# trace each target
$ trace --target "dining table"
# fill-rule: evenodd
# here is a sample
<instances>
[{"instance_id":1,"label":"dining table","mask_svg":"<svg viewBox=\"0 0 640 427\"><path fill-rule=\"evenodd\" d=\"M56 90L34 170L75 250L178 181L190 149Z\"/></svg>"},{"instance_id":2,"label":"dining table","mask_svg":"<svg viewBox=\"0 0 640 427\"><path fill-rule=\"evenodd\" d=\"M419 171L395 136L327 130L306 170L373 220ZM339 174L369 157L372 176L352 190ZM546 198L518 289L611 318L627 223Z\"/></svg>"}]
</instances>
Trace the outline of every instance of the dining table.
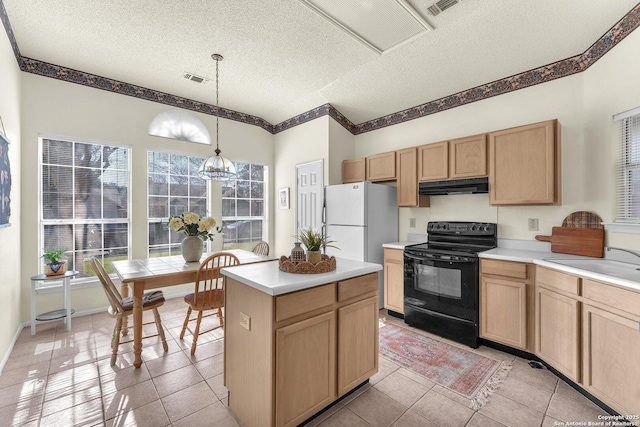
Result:
<instances>
[{"instance_id":1,"label":"dining table","mask_svg":"<svg viewBox=\"0 0 640 427\"><path fill-rule=\"evenodd\" d=\"M143 312L142 301L144 293L147 290L195 282L197 272L202 262L208 257L219 252L226 252L235 255L241 264L270 261L275 259L266 255L259 255L247 250L232 249L204 253L199 261L187 263L181 255L112 261L112 265L121 282L121 288L122 298L129 297L129 288L132 288L133 305L134 365L138 369L142 363L142 324ZM124 336L128 333L128 326L125 322L122 327Z\"/></svg>"}]
</instances>

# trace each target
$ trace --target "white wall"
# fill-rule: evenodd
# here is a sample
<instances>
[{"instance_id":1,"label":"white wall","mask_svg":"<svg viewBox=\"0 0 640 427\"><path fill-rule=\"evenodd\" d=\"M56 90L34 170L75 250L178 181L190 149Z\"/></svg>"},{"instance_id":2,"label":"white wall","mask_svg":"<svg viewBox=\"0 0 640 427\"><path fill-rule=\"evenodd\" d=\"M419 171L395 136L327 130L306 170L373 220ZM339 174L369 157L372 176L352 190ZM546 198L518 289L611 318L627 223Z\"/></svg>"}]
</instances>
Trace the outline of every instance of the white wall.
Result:
<instances>
[{"instance_id":1,"label":"white wall","mask_svg":"<svg viewBox=\"0 0 640 427\"><path fill-rule=\"evenodd\" d=\"M38 220L38 189L37 171L38 135L42 134L66 137L132 147L132 203L131 207L132 227L132 245L130 249L132 257L146 257L147 235L147 149L154 149L208 156L212 155L215 147L148 136L148 125L156 115L171 108L160 104L122 95L25 73L22 77L22 133L23 149L22 222L32 226L23 228L21 235L22 243L22 320L28 320L30 298L28 286L30 276L38 272L41 251L36 224ZM270 172L269 180L273 183L273 136L259 127L220 119L220 147L223 155L234 161L254 162L267 165ZM75 289L72 293L73 308L79 311L107 306L102 288ZM220 222L221 214L221 186L216 182L212 187L212 216ZM39 309L56 308L59 304L60 294L38 296ZM215 136L215 117L193 112L211 132ZM269 240L273 240L273 213L271 209L269 225L270 235ZM185 291L179 287L164 290L168 294ZM215 237L214 246L221 247L221 237ZM273 194L273 186L269 185L269 194Z\"/></svg>"},{"instance_id":2,"label":"white wall","mask_svg":"<svg viewBox=\"0 0 640 427\"><path fill-rule=\"evenodd\" d=\"M21 151L22 147L20 123L21 109L20 94L21 74L7 36L3 34L0 38L0 113L6 134L11 143L8 148L12 178L10 227L0 229L0 258L2 262L0 269L0 301L2 301L0 312L0 369L2 365L2 358L6 353L22 320L20 311L21 291L20 273L21 269L21 259L20 255L22 223L21 218ZM30 282L21 282L28 288Z\"/></svg>"},{"instance_id":3,"label":"white wall","mask_svg":"<svg viewBox=\"0 0 640 427\"><path fill-rule=\"evenodd\" d=\"M498 222L499 237L506 238L533 240L536 234L551 234L551 226L559 226L566 215L574 211L586 210L598 213L606 223L613 220L613 170L615 161L612 156L612 115L640 105L640 82L637 77L640 73L640 31L635 31L585 72L488 99L394 126L355 136L355 158L387 151L481 133L557 118L562 126L562 206L490 207L487 195L449 196L432 196L430 208L400 208L400 238L405 239L408 233L424 233L428 220L473 220ZM640 249L640 240L629 235L606 231L608 245ZM527 218L539 218L539 231L531 232L527 230ZM409 218L417 218L417 228L409 229Z\"/></svg>"},{"instance_id":4,"label":"white wall","mask_svg":"<svg viewBox=\"0 0 640 427\"><path fill-rule=\"evenodd\" d=\"M318 160L324 160L324 185L328 183L329 167L329 121L333 119L328 116L324 116L274 135L275 145L274 149L275 159L275 172L274 185L276 190L287 186L290 190L290 210L275 209L275 226L276 232L272 254L277 257L284 255L289 255L294 243L296 198L296 176L295 166Z\"/></svg>"},{"instance_id":5,"label":"white wall","mask_svg":"<svg viewBox=\"0 0 640 427\"><path fill-rule=\"evenodd\" d=\"M330 185L342 184L342 161L345 159L351 159L355 157L355 137L341 125L332 119L329 119L329 155L328 164L329 178L324 180Z\"/></svg>"}]
</instances>

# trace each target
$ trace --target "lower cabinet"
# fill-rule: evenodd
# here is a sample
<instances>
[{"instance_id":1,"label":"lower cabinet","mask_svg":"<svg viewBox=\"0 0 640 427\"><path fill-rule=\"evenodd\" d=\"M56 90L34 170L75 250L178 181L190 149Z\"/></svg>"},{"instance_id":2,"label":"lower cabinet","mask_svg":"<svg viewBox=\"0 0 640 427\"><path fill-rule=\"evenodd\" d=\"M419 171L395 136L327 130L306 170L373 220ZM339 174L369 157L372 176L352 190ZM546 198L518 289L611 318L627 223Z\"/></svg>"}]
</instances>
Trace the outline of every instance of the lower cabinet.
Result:
<instances>
[{"instance_id":1,"label":"lower cabinet","mask_svg":"<svg viewBox=\"0 0 640 427\"><path fill-rule=\"evenodd\" d=\"M288 426L298 424L325 407L335 399L336 333L336 313L332 311L276 330L276 425ZM299 391L307 389L304 394Z\"/></svg>"},{"instance_id":2,"label":"lower cabinet","mask_svg":"<svg viewBox=\"0 0 640 427\"><path fill-rule=\"evenodd\" d=\"M572 380L577 383L581 382L580 343L580 304L578 300L580 281L578 277L549 269L538 267L536 274L536 296L535 307L536 331L535 354Z\"/></svg>"},{"instance_id":3,"label":"lower cabinet","mask_svg":"<svg viewBox=\"0 0 640 427\"><path fill-rule=\"evenodd\" d=\"M378 297L373 297L344 306L338 310L338 387L338 397L343 395L370 377L378 371L378 329L377 325L378 311Z\"/></svg>"},{"instance_id":4,"label":"lower cabinet","mask_svg":"<svg viewBox=\"0 0 640 427\"><path fill-rule=\"evenodd\" d=\"M534 266L530 264L517 262L483 259L481 263L480 306L480 336L484 338L516 348L533 352L532 344L533 284Z\"/></svg>"},{"instance_id":5,"label":"lower cabinet","mask_svg":"<svg viewBox=\"0 0 640 427\"><path fill-rule=\"evenodd\" d=\"M404 257L402 249L384 248L384 307L389 310L404 314Z\"/></svg>"},{"instance_id":6,"label":"lower cabinet","mask_svg":"<svg viewBox=\"0 0 640 427\"><path fill-rule=\"evenodd\" d=\"M582 320L583 384L585 389L621 414L640 414L640 364L637 359L640 352L640 293L588 279L583 279L583 290L584 300Z\"/></svg>"}]
</instances>

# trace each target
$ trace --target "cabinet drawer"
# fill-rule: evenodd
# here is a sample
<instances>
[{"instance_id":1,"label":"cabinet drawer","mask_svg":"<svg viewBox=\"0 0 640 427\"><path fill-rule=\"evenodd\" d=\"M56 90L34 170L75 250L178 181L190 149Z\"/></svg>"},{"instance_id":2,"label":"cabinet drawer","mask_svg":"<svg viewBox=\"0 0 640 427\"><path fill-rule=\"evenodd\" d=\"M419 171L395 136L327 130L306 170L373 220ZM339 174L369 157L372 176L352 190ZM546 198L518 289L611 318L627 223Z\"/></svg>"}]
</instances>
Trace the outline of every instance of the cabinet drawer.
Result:
<instances>
[{"instance_id":1,"label":"cabinet drawer","mask_svg":"<svg viewBox=\"0 0 640 427\"><path fill-rule=\"evenodd\" d=\"M385 248L384 251L384 262L403 263L404 261L403 250L397 249L391 249Z\"/></svg>"},{"instance_id":2,"label":"cabinet drawer","mask_svg":"<svg viewBox=\"0 0 640 427\"><path fill-rule=\"evenodd\" d=\"M523 279L527 279L527 264L518 262L486 259L481 259L481 270L482 274L487 274L503 276Z\"/></svg>"},{"instance_id":3,"label":"cabinet drawer","mask_svg":"<svg viewBox=\"0 0 640 427\"><path fill-rule=\"evenodd\" d=\"M280 321L286 319L318 309L323 307L332 305L335 301L336 295L336 283L329 284L280 296L277 297L275 302L276 306L275 311L276 321Z\"/></svg>"},{"instance_id":4,"label":"cabinet drawer","mask_svg":"<svg viewBox=\"0 0 640 427\"><path fill-rule=\"evenodd\" d=\"M635 292L623 289L585 278L583 281L583 296L587 299L602 303L606 305L626 312L636 316L640 316L640 293Z\"/></svg>"},{"instance_id":5,"label":"cabinet drawer","mask_svg":"<svg viewBox=\"0 0 640 427\"><path fill-rule=\"evenodd\" d=\"M355 297L373 292L378 290L378 274L377 272L338 282L338 301L340 302L348 300Z\"/></svg>"},{"instance_id":6,"label":"cabinet drawer","mask_svg":"<svg viewBox=\"0 0 640 427\"><path fill-rule=\"evenodd\" d=\"M555 289L571 294L576 295L580 295L580 279L579 277L538 266L536 269L536 284Z\"/></svg>"}]
</instances>

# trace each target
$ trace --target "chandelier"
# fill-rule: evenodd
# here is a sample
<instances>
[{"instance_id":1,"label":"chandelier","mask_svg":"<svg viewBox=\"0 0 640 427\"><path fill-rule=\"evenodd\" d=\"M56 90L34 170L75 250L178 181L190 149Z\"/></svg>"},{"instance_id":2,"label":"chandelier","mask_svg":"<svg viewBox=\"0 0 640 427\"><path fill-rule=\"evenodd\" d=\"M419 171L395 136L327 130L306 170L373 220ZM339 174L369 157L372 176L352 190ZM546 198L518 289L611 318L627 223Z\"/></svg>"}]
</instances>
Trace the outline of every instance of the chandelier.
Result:
<instances>
[{"instance_id":1,"label":"chandelier","mask_svg":"<svg viewBox=\"0 0 640 427\"><path fill-rule=\"evenodd\" d=\"M223 181L232 180L236 178L236 169L233 163L228 159L220 155L221 151L219 148L219 110L218 106L219 98L219 62L224 58L218 54L212 54L211 56L214 61L216 61L216 147L215 154L207 159L202 165L198 173L198 176L204 179Z\"/></svg>"}]
</instances>

